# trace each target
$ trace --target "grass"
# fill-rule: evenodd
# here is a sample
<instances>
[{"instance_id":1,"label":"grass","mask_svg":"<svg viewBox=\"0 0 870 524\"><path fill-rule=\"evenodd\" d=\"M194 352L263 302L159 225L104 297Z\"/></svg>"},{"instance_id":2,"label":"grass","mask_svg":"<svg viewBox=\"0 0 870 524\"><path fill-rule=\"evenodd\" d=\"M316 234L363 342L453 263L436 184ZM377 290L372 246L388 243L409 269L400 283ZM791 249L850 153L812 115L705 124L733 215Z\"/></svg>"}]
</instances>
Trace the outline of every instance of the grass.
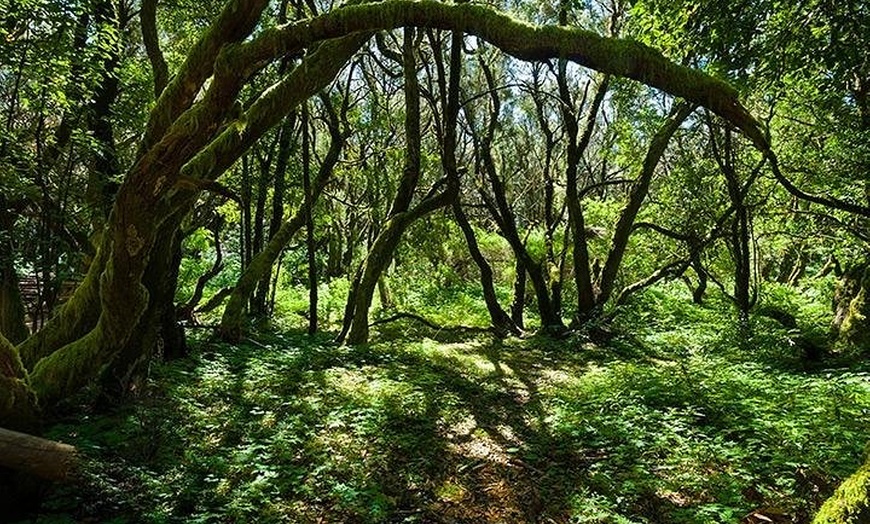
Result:
<instances>
[{"instance_id":1,"label":"grass","mask_svg":"<svg viewBox=\"0 0 870 524\"><path fill-rule=\"evenodd\" d=\"M71 420L52 429L50 436L79 446L88 458L87 474L80 485L56 489L35 522L436 522L704 523L740 521L751 514L805 523L839 481L859 467L870 424L870 384L862 366L801 367L786 336L760 318L751 339L737 345L721 303L704 308L652 293L618 317L616 328L621 334L605 348L577 339L496 340L420 330L412 325L387 325L372 345L352 348L334 346L326 339L290 333L260 334L257 342L237 347L201 340L190 358L158 366L143 398L112 413Z\"/></svg>"}]
</instances>

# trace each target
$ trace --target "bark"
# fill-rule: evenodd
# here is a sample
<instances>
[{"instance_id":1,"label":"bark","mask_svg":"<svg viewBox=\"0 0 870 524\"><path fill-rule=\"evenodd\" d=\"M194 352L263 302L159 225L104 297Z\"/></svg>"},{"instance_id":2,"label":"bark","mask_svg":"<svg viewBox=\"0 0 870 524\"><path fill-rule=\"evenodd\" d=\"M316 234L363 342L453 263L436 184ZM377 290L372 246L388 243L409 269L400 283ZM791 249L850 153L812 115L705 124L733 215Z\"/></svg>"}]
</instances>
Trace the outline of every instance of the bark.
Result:
<instances>
[{"instance_id":1,"label":"bark","mask_svg":"<svg viewBox=\"0 0 870 524\"><path fill-rule=\"evenodd\" d=\"M567 85L566 60L560 60L557 78L561 102L560 106L567 137L566 156L566 199L569 221L572 233L573 247L572 254L575 285L577 294L577 306L572 324L582 324L591 317L596 306L596 297L593 287L584 216L578 190L578 165L591 139L598 113L609 85L609 78L605 75L597 85L593 99L588 109L583 135L578 138L579 128L574 112L575 108Z\"/></svg>"},{"instance_id":2,"label":"bark","mask_svg":"<svg viewBox=\"0 0 870 524\"><path fill-rule=\"evenodd\" d=\"M866 348L870 342L870 326L868 326L867 317L870 313L870 304L868 304L868 295L870 295L870 270L866 263L856 265L846 270L838 284L834 297L834 318L832 328L837 337L838 344L842 346L852 346L858 348Z\"/></svg>"},{"instance_id":3,"label":"bark","mask_svg":"<svg viewBox=\"0 0 870 524\"><path fill-rule=\"evenodd\" d=\"M100 292L100 277L105 267L109 249L107 239L104 239L88 269L84 279L75 290L72 296L63 304L59 310L40 330L33 334L17 347L26 368L32 370L39 360L50 355L62 347L84 336L96 325L101 313Z\"/></svg>"},{"instance_id":4,"label":"bark","mask_svg":"<svg viewBox=\"0 0 870 524\"><path fill-rule=\"evenodd\" d=\"M254 27L258 23L261 13L268 3L267 0L228 0L218 17L189 51L184 61L179 69L161 92L155 107L150 113L144 136L139 146L139 158L163 139L171 127L175 125L180 116L190 108L206 80L214 74L218 54L225 49L225 45L237 42L249 36Z\"/></svg>"},{"instance_id":5,"label":"bark","mask_svg":"<svg viewBox=\"0 0 870 524\"><path fill-rule=\"evenodd\" d=\"M99 278L99 319L91 331L37 362L31 375L31 384L42 402L50 404L91 381L103 366L109 362L127 343L148 305L148 293L142 281L161 224L172 214L167 207L166 191L177 181L180 168L199 149L203 147L228 115L227 97L236 97L241 86L231 72L217 71L207 91L196 107L170 126L158 144L141 155L130 170L118 193L102 245L107 247L105 268ZM258 1L229 3L236 10L232 14L231 28L246 28L242 33L249 34L265 3ZM225 44L227 34L219 33L216 38ZM213 27L206 32L206 40L213 36Z\"/></svg>"},{"instance_id":6,"label":"bark","mask_svg":"<svg viewBox=\"0 0 870 524\"><path fill-rule=\"evenodd\" d=\"M240 246L241 250L241 265L243 272L250 263L253 254L252 235L251 205L252 195L252 186L250 176L250 165L251 161L248 155L242 158L241 177L241 242Z\"/></svg>"},{"instance_id":7,"label":"bark","mask_svg":"<svg viewBox=\"0 0 870 524\"><path fill-rule=\"evenodd\" d=\"M734 291L733 300L738 309L742 322L745 322L756 300L757 292L752 286L753 269L752 264L752 243L749 210L745 202L746 196L744 185L740 180L737 171L735 159L735 152L730 129L725 129L721 145L718 144L715 131L711 121L710 126L711 133L710 137L713 154L724 176L731 205L734 210L735 218L732 222L728 243L735 264L734 281Z\"/></svg>"},{"instance_id":8,"label":"bark","mask_svg":"<svg viewBox=\"0 0 870 524\"><path fill-rule=\"evenodd\" d=\"M148 375L150 362L154 358L176 358L186 354L186 343L183 329L178 325L174 300L181 257L181 233L179 229L182 217L176 215L161 226L158 243L154 248L142 282L148 293L148 304L132 334L126 343L103 371L100 380L102 400L110 404L137 394L141 389Z\"/></svg>"},{"instance_id":9,"label":"bark","mask_svg":"<svg viewBox=\"0 0 870 524\"><path fill-rule=\"evenodd\" d=\"M76 450L73 446L6 429L0 427L0 466L34 475L41 478L58 481L68 479L78 468L79 458Z\"/></svg>"},{"instance_id":10,"label":"bark","mask_svg":"<svg viewBox=\"0 0 870 524\"><path fill-rule=\"evenodd\" d=\"M420 93L417 77L417 64L413 31L406 29L404 33L402 61L406 110L405 115L405 126L406 144L403 176L389 212L387 223L375 240L364 262L358 285L348 303L353 303L350 327L347 331L347 342L351 344L367 343L369 330L368 314L375 288L383 273L389 265L404 232L413 222L442 207L449 205L458 197L459 183L455 154L456 146L456 125L459 109L459 80L461 72L461 62L462 34L455 31L452 36L449 87L444 88L444 70L439 57L439 78L444 109L444 123L442 135L442 164L446 177L447 188L437 192L440 182L435 184L426 196L415 207L410 207L420 177L421 165Z\"/></svg>"},{"instance_id":11,"label":"bark","mask_svg":"<svg viewBox=\"0 0 870 524\"><path fill-rule=\"evenodd\" d=\"M694 303L699 305L703 303L703 299L708 285L708 279L706 270L702 266L699 259L692 260L691 266L694 270L698 278L698 284L694 289L692 293Z\"/></svg>"},{"instance_id":12,"label":"bark","mask_svg":"<svg viewBox=\"0 0 870 524\"><path fill-rule=\"evenodd\" d=\"M355 287L352 304L353 314L346 341L350 344L363 344L367 342L369 329L368 314L380 274L388 266L405 230L415 221L440 208L449 205L450 200L453 196L448 189L435 196L425 199L409 211L397 214L388 220L382 231L375 240L366 258L359 283Z\"/></svg>"},{"instance_id":13,"label":"bark","mask_svg":"<svg viewBox=\"0 0 870 524\"><path fill-rule=\"evenodd\" d=\"M477 131L474 122L474 115L467 105L464 109L481 167L491 189L491 195L481 189L479 190L485 206L495 221L502 235L508 242L517 260L518 276L523 275L523 294L525 289L525 275L531 280L543 329L556 332L564 330L564 325L550 294L549 277L545 264L534 259L527 250L518 230L514 214L508 202L506 188L499 175L492 153L492 147L501 107L501 102L491 70L482 60L480 65L487 83L491 105L489 122L483 134ZM519 289L515 287L515 303L518 308L512 311L521 315L522 309L516 300ZM516 324L521 328L521 324L513 317Z\"/></svg>"},{"instance_id":14,"label":"bark","mask_svg":"<svg viewBox=\"0 0 870 524\"><path fill-rule=\"evenodd\" d=\"M454 216L465 238L471 256L478 268L485 303L490 316L492 326L498 336L502 337L512 333L519 335L521 332L498 302L493 281L493 271L480 250L473 230L462 208L458 191L460 180L456 157L456 131L459 109L459 87L461 68L461 53L463 41L461 34L453 31L450 55L450 75L446 92L444 135L442 151L442 164L446 174L456 188L455 197L451 204Z\"/></svg>"},{"instance_id":15,"label":"bark","mask_svg":"<svg viewBox=\"0 0 870 524\"><path fill-rule=\"evenodd\" d=\"M309 123L309 112L307 104L302 107L302 163L304 203L303 208L306 233L307 268L309 293L308 328L308 334L313 335L317 332L318 320L318 300L315 234L314 227L314 203L315 197L311 182L310 172L311 156L311 145Z\"/></svg>"},{"instance_id":16,"label":"bark","mask_svg":"<svg viewBox=\"0 0 870 524\"><path fill-rule=\"evenodd\" d=\"M539 75L539 68L533 70L534 89L532 96L535 107L538 125L544 136L544 162L542 175L544 182L544 207L543 212L545 228L545 240L548 262L550 264L556 264L553 236L557 225L557 221L554 210L555 200L555 182L551 168L556 142L553 131L550 127L549 120L545 112L545 106L540 88Z\"/></svg>"},{"instance_id":17,"label":"bark","mask_svg":"<svg viewBox=\"0 0 870 524\"><path fill-rule=\"evenodd\" d=\"M513 299L510 307L511 313L511 320L520 330L524 330L524 313L525 305L526 279L527 273L524 265L518 257L515 262L515 277L513 287Z\"/></svg>"},{"instance_id":18,"label":"bark","mask_svg":"<svg viewBox=\"0 0 870 524\"><path fill-rule=\"evenodd\" d=\"M27 373L14 346L0 333L0 424L17 429L29 429L35 427L37 420L37 407L36 398L33 392L29 387Z\"/></svg>"},{"instance_id":19,"label":"bark","mask_svg":"<svg viewBox=\"0 0 870 524\"><path fill-rule=\"evenodd\" d=\"M293 149L292 137L295 126L295 113L291 113L285 120L280 132L274 177L271 214L269 224L268 242L274 237L283 223L285 193L286 189L286 174L288 162ZM256 301L261 304L267 304L269 295L271 276L268 272L261 279L257 286L256 295ZM270 313L271 307L267 305L265 313Z\"/></svg>"}]
</instances>

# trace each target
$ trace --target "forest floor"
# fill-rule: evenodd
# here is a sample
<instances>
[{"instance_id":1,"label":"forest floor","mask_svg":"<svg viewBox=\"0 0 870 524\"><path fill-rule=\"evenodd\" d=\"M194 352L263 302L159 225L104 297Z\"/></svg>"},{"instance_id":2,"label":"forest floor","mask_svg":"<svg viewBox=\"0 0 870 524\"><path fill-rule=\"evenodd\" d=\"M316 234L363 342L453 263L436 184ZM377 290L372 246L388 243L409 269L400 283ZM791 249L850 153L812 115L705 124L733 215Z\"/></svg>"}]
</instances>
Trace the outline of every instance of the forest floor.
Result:
<instances>
[{"instance_id":1,"label":"forest floor","mask_svg":"<svg viewBox=\"0 0 870 524\"><path fill-rule=\"evenodd\" d=\"M339 522L646 523L805 522L841 479L858 467L870 428L870 385L866 366L828 363L807 367L787 344L787 337L769 324L756 325L755 347L732 348L734 337L712 313L697 307L686 320L658 310L654 318L632 317L636 330L600 346L578 338L506 340L419 329L412 323L387 324L371 345L351 348L295 333L258 334L255 342L233 346L200 339L189 358L157 366L139 401L104 414L71 417L51 429L49 436L77 445L89 459L82 484L55 488L34 522Z\"/></svg>"}]
</instances>

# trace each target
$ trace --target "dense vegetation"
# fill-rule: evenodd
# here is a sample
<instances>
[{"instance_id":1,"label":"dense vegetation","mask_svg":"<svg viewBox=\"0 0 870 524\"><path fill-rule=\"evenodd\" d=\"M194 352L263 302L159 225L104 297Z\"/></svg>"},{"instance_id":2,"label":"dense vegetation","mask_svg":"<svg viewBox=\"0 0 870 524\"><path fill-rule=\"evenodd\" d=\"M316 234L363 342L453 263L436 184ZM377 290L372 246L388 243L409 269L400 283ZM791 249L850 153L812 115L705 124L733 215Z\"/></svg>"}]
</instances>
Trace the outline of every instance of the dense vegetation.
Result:
<instances>
[{"instance_id":1,"label":"dense vegetation","mask_svg":"<svg viewBox=\"0 0 870 524\"><path fill-rule=\"evenodd\" d=\"M870 522L870 459L865 463L870 395L868 373L870 266L870 7L864 2L686 2L635 0L476 3L433 0L307 1L0 0L0 468L0 520L150 522Z\"/></svg>"}]
</instances>

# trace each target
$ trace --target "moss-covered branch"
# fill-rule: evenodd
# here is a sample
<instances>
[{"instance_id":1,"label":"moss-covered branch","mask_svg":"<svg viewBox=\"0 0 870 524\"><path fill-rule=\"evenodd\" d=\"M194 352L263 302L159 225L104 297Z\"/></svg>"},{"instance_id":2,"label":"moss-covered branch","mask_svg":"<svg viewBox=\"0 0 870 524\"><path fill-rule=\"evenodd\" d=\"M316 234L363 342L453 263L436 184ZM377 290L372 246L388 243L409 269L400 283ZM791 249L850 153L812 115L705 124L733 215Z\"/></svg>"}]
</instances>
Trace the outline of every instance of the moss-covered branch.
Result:
<instances>
[{"instance_id":1,"label":"moss-covered branch","mask_svg":"<svg viewBox=\"0 0 870 524\"><path fill-rule=\"evenodd\" d=\"M740 129L762 150L769 149L767 138L758 123L741 104L736 91L725 82L693 69L676 64L652 48L631 40L605 37L579 28L531 25L483 5L470 3L450 4L434 0L387 0L383 2L344 6L317 17L267 30L251 41L238 47L229 58L237 67L253 70L278 57L297 52L315 42L356 33L414 26L455 30L478 36L506 53L523 60L540 60L562 57L589 68L622 77L630 78L707 108L724 118Z\"/></svg>"},{"instance_id":2,"label":"moss-covered branch","mask_svg":"<svg viewBox=\"0 0 870 524\"><path fill-rule=\"evenodd\" d=\"M369 39L370 35L358 35L324 43L289 74L264 92L244 113L239 120L241 125L229 126L216 138L182 168L182 177L194 179L212 179L218 177L236 161L261 137L270 129L282 121L287 114L301 103L326 87L362 45Z\"/></svg>"},{"instance_id":3,"label":"moss-covered branch","mask_svg":"<svg viewBox=\"0 0 870 524\"><path fill-rule=\"evenodd\" d=\"M257 23L264 8L268 4L267 0L231 0L224 7L221 13L189 52L184 62L172 79L162 90L156 106L150 113L145 135L140 145L140 153L144 153L147 149L160 140L172 123L190 106L206 80L214 71L214 65L220 51L225 44L242 40L249 35Z\"/></svg>"},{"instance_id":4,"label":"moss-covered branch","mask_svg":"<svg viewBox=\"0 0 870 524\"><path fill-rule=\"evenodd\" d=\"M42 328L17 347L26 368L32 370L35 364L42 358L49 355L58 349L86 334L96 325L100 315L100 276L104 268L108 250L107 243L103 242L90 266L84 279L75 290L72 296Z\"/></svg>"}]
</instances>

